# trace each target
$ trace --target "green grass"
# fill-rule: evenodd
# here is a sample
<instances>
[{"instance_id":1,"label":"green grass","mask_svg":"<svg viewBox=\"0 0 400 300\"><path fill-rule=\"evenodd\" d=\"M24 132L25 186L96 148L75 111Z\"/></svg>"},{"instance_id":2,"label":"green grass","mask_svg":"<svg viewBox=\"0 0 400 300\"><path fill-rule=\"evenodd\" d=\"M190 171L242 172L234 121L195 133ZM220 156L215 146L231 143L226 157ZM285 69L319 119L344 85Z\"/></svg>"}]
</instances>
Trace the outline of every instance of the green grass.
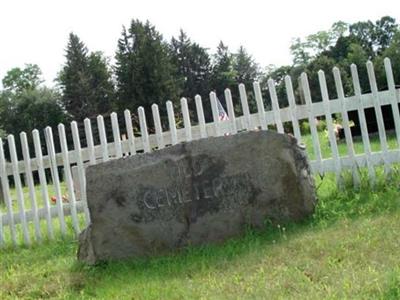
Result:
<instances>
[{"instance_id":1,"label":"green grass","mask_svg":"<svg viewBox=\"0 0 400 300\"><path fill-rule=\"evenodd\" d=\"M344 173L345 189L337 190L333 173L316 179L317 190L319 201L314 215L302 223L274 224L266 222L265 229L258 231L248 229L243 236L228 241L224 244L185 249L169 255L147 259L135 259L119 262L106 263L92 267L81 264L76 259L77 243L71 233L63 238L58 236L56 241L46 241L41 245L36 244L31 247L7 248L0 251L0 299L35 298L76 299L297 299L400 299L400 176L396 171L390 179L384 179L382 168L377 168L377 181L374 187L369 186L366 171L362 173L362 187L355 191L351 186L351 175ZM380 144L372 138L373 150ZM389 144L395 145L394 137L390 135ZM345 145L340 144L340 151L346 153ZM356 140L356 148L360 146Z\"/></svg>"},{"instance_id":2,"label":"green grass","mask_svg":"<svg viewBox=\"0 0 400 300\"><path fill-rule=\"evenodd\" d=\"M32 209L32 205L29 194L29 190L28 186L23 186L22 191L23 191L24 199L24 205L26 210ZM38 186L35 186L35 195L37 203L37 206L40 208L44 207L44 200L42 196L42 193L40 185L36 185ZM10 189L10 193L11 199L16 200L12 202L13 210L15 212L19 211L19 208L17 198L17 192L15 188L11 187ZM49 197L56 195L55 188L53 184L48 184L47 188L48 190ZM67 188L65 182L61 182L60 186L62 195L67 195ZM5 203L0 203L0 209L5 212L6 208ZM53 203L50 202L51 206Z\"/></svg>"},{"instance_id":3,"label":"green grass","mask_svg":"<svg viewBox=\"0 0 400 300\"><path fill-rule=\"evenodd\" d=\"M321 150L322 156L324 158L328 158L332 157L330 145L327 132L325 131L318 132ZM310 160L317 159L314 152L312 138L310 134L305 134L307 135L302 136L302 142L306 145L308 154ZM371 150L373 152L381 151L381 146L378 133L370 136L370 140ZM361 154L365 152L361 136L357 136L353 138L354 149L356 154ZM394 149L398 147L395 133L392 131L387 131L387 139L388 149ZM346 156L348 155L346 142L345 139L342 139L337 142L338 144L339 156Z\"/></svg>"}]
</instances>

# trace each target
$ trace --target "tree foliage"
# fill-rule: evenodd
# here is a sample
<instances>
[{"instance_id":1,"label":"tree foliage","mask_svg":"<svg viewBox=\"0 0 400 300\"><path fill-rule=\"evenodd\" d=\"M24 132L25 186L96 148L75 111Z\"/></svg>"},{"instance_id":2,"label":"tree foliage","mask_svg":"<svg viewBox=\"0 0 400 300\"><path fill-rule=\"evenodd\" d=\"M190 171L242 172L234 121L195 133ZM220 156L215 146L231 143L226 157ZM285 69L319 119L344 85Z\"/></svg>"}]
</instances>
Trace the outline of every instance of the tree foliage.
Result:
<instances>
[{"instance_id":1,"label":"tree foliage","mask_svg":"<svg viewBox=\"0 0 400 300\"><path fill-rule=\"evenodd\" d=\"M71 119L81 121L86 117L92 117L98 114L108 113L112 110L114 95L114 87L111 78L111 72L108 66L107 60L103 56L101 52L96 52L90 53L85 45L76 34L70 32L69 41L66 50L66 62L59 75L58 79L62 92L62 102Z\"/></svg>"},{"instance_id":2,"label":"tree foliage","mask_svg":"<svg viewBox=\"0 0 400 300\"><path fill-rule=\"evenodd\" d=\"M9 70L3 79L2 82L5 90L15 94L21 93L26 90L32 90L38 87L43 81L41 78L41 71L38 65L34 64L26 64L23 69L17 67Z\"/></svg>"},{"instance_id":3,"label":"tree foliage","mask_svg":"<svg viewBox=\"0 0 400 300\"><path fill-rule=\"evenodd\" d=\"M149 112L152 103L159 104L161 112L165 110L164 105L167 100L177 101L180 94L179 84L176 76L177 72L175 66L172 61L168 45L163 39L162 35L149 22L143 23L138 20L132 20L128 29L124 28L118 43L118 47L115 58L116 60L115 72L117 85L117 93L118 99L117 106L120 110L128 108L134 111L140 106L144 107Z\"/></svg>"},{"instance_id":4,"label":"tree foliage","mask_svg":"<svg viewBox=\"0 0 400 300\"><path fill-rule=\"evenodd\" d=\"M232 87L236 82L236 73L233 65L234 57L225 44L221 40L218 46L217 45L217 50L213 58L213 64L211 84L214 90L216 91L217 95L223 95L224 89Z\"/></svg>"},{"instance_id":5,"label":"tree foliage","mask_svg":"<svg viewBox=\"0 0 400 300\"><path fill-rule=\"evenodd\" d=\"M212 69L210 57L206 49L200 46L199 44L192 42L185 32L182 29L178 38L172 38L170 46L172 57L172 63L176 66L178 82L182 89L181 95L188 98L192 98L197 94L206 97L211 89L210 82Z\"/></svg>"}]
</instances>

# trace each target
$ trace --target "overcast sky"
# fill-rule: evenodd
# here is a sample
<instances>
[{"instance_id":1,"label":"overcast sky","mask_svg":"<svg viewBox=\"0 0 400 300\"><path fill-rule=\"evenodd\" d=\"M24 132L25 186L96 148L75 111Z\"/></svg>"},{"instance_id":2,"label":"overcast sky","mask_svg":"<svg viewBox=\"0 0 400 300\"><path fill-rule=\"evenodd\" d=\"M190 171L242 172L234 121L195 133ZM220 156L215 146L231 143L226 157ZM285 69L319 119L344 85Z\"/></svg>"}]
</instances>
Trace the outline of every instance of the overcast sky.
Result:
<instances>
[{"instance_id":1,"label":"overcast sky","mask_svg":"<svg viewBox=\"0 0 400 300\"><path fill-rule=\"evenodd\" d=\"M375 20L385 15L390 15L400 21L400 0L359 1L345 0L287 0L265 1L207 0L196 1L170 0L159 1L91 0L0 0L0 79L11 68L30 63L38 64L42 70L46 83L50 85L64 62L64 52L69 32L73 31L83 40L91 51L102 51L112 59L123 24L127 26L133 17L144 21L148 19L166 39L177 36L180 28L187 32L190 38L213 51L220 40L229 46L231 50L235 50L243 44L247 49L262 66L287 64L291 62L289 47L292 38L305 36L316 31L329 29L332 23L339 20L350 22L369 19Z\"/></svg>"}]
</instances>

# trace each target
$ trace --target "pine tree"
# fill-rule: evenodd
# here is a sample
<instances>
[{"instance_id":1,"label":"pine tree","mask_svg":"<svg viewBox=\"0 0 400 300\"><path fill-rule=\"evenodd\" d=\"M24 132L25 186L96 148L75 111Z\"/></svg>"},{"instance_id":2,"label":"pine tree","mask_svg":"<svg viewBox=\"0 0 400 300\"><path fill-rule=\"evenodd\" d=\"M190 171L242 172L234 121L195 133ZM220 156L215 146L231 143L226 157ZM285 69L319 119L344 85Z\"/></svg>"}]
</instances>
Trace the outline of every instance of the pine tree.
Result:
<instances>
[{"instance_id":1,"label":"pine tree","mask_svg":"<svg viewBox=\"0 0 400 300\"><path fill-rule=\"evenodd\" d=\"M77 121L81 121L87 117L92 117L98 114L110 113L113 104L114 88L111 79L111 73L108 67L106 60L100 52L97 52L89 54L87 48L77 35L70 33L69 40L66 51L66 62L59 75L58 79L63 94L62 101L65 108L71 118Z\"/></svg>"},{"instance_id":2,"label":"pine tree","mask_svg":"<svg viewBox=\"0 0 400 300\"><path fill-rule=\"evenodd\" d=\"M254 81L257 80L261 73L259 66L254 60L252 56L247 53L246 49L242 46L240 46L237 53L234 55L233 68L236 78L237 83L243 83L247 86L251 86Z\"/></svg>"},{"instance_id":3,"label":"pine tree","mask_svg":"<svg viewBox=\"0 0 400 300\"><path fill-rule=\"evenodd\" d=\"M112 80L112 73L109 67L109 65L106 59L101 52L94 52L89 55L88 60L88 69L90 77L90 81L91 91L89 99L89 115L87 116L92 116L100 114L107 114L111 112L114 108L115 96L115 91L114 86Z\"/></svg>"},{"instance_id":4,"label":"pine tree","mask_svg":"<svg viewBox=\"0 0 400 300\"><path fill-rule=\"evenodd\" d=\"M197 94L199 94L206 98L211 89L210 85L211 69L211 61L206 49L197 44L192 42L187 36L186 33L181 30L178 39L172 38L171 43L171 48L173 61L177 69L177 75L182 88L182 96L189 98Z\"/></svg>"},{"instance_id":5,"label":"pine tree","mask_svg":"<svg viewBox=\"0 0 400 300\"><path fill-rule=\"evenodd\" d=\"M116 54L116 63L115 72L117 84L118 106L121 109L129 108L134 111L141 105L149 112L152 102L160 105L160 111L165 110L165 102L168 100L177 101L180 94L176 78L176 72L169 53L168 46L163 40L162 36L148 21L144 24L138 20L132 20L130 26L127 30L123 28L122 35L118 42L118 48Z\"/></svg>"},{"instance_id":6,"label":"pine tree","mask_svg":"<svg viewBox=\"0 0 400 300\"><path fill-rule=\"evenodd\" d=\"M222 95L226 88L232 88L235 84L235 80L236 74L233 68L233 55L229 51L228 47L221 41L218 46L216 54L214 56L214 60L212 72L212 88L216 91L217 95Z\"/></svg>"},{"instance_id":7,"label":"pine tree","mask_svg":"<svg viewBox=\"0 0 400 300\"><path fill-rule=\"evenodd\" d=\"M88 100L90 93L90 87L88 69L88 50L84 44L77 35L70 33L69 40L66 51L66 63L61 71L58 79L63 93L62 100L64 106L70 117L78 121L84 119L89 113Z\"/></svg>"}]
</instances>

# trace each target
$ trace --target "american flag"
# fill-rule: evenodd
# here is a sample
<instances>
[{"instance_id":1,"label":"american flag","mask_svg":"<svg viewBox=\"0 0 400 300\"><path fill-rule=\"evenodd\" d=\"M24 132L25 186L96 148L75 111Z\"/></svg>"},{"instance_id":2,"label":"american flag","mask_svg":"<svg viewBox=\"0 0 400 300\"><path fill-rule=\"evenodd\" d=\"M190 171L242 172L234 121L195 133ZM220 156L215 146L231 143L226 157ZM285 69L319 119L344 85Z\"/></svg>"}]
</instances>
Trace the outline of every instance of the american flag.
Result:
<instances>
[{"instance_id":1,"label":"american flag","mask_svg":"<svg viewBox=\"0 0 400 300\"><path fill-rule=\"evenodd\" d=\"M217 104L219 119L220 121L224 121L229 120L229 118L221 103L217 97Z\"/></svg>"}]
</instances>

